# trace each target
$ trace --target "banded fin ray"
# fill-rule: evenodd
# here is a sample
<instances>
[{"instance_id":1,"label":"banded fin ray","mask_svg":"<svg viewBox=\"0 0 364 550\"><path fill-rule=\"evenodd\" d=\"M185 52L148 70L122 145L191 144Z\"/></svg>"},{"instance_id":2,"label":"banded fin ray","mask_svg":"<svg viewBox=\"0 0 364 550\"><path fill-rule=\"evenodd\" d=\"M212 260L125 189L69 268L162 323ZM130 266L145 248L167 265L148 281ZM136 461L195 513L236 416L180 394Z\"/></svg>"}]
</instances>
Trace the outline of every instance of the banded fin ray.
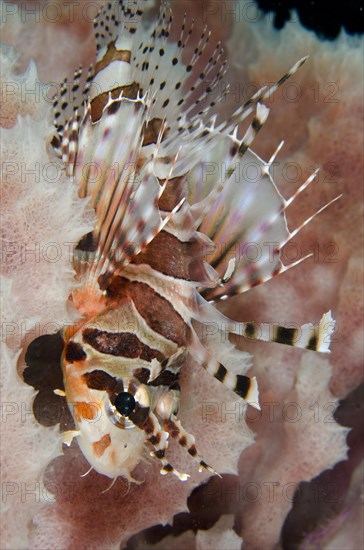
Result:
<instances>
[{"instance_id":1,"label":"banded fin ray","mask_svg":"<svg viewBox=\"0 0 364 550\"><path fill-rule=\"evenodd\" d=\"M90 263L87 276L91 285L96 285L98 277L108 269L120 269L158 233L166 222L161 217L156 204L163 190L153 172L153 161L138 172L137 165L139 152L145 125L147 106L146 99L126 100L122 97L115 99L110 98L104 109L104 115L98 123L92 124L90 105L86 112L78 148L77 161L74 176L79 183L79 193L81 197L90 197L90 204L95 209L97 221L94 231L89 237L85 252L90 251L88 256ZM124 126L123 140L118 139L120 126ZM141 207L145 201L149 206L146 210Z\"/></svg>"},{"instance_id":2,"label":"banded fin ray","mask_svg":"<svg viewBox=\"0 0 364 550\"><path fill-rule=\"evenodd\" d=\"M188 433L184 428L181 423L174 414L170 414L168 418L164 418L163 425L165 429L172 437L178 441L179 445L186 449L187 453L199 464L199 470L200 472L204 470L210 471L213 474L217 475L220 477L222 476L206 463L200 454L199 454L195 444L195 440L194 436Z\"/></svg>"},{"instance_id":3,"label":"banded fin ray","mask_svg":"<svg viewBox=\"0 0 364 550\"><path fill-rule=\"evenodd\" d=\"M94 75L94 66L92 63L86 72L81 66L74 71L72 80L64 79L60 85L59 92L53 96L53 110L54 124L56 131L52 141L53 148L58 156L61 156L61 146L67 126L71 126L73 121L79 122L82 118L84 114L85 104L87 101Z\"/></svg>"},{"instance_id":4,"label":"banded fin ray","mask_svg":"<svg viewBox=\"0 0 364 550\"><path fill-rule=\"evenodd\" d=\"M247 202L248 215L244 208L237 216L241 215L241 222L231 227L225 224L210 237L217 246L217 251L211 261L212 265L220 275L226 270L229 262L234 262L234 269L228 281L222 281L219 287L204 290L200 293L210 302L217 302L242 293L258 285L265 283L272 278L289 270L313 255L311 253L285 266L281 260L282 248L317 216L341 196L336 197L330 201L305 220L293 232L288 229L285 212L290 205L317 176L317 172L313 173L287 201L282 197L272 180L271 193L276 192L276 202L272 198L268 201L260 203L260 198L264 196L264 179L270 177L263 162L260 166L261 173L256 190L257 196L253 193L251 205ZM248 217L254 210L255 203L263 207L263 213L254 219ZM249 258L249 248L254 256Z\"/></svg>"},{"instance_id":5,"label":"banded fin ray","mask_svg":"<svg viewBox=\"0 0 364 550\"><path fill-rule=\"evenodd\" d=\"M137 406L136 410L129 416L130 420L139 428L144 431L147 437L147 441L155 448L150 454L161 461L162 465L160 472L163 475L172 473L182 481L186 481L190 476L177 470L170 464L165 455L168 448L168 439L169 435L167 432L163 431L157 418L151 410L145 409L144 414L140 414L140 409L143 407Z\"/></svg>"},{"instance_id":6,"label":"banded fin ray","mask_svg":"<svg viewBox=\"0 0 364 550\"><path fill-rule=\"evenodd\" d=\"M225 295L232 295L238 285L248 284L253 287L262 279L275 272L280 265L279 248L280 243L287 239L289 235L284 214L282 212L284 201L270 177L265 171L265 165L262 160L249 149L245 153L243 157L235 160L235 168L230 177L227 170L228 179L209 211L209 215L204 218L198 230L207 235L216 244L216 249L211 254L207 254L206 259L222 278L227 270L229 261L234 259L235 263L234 271L228 282L221 286L214 289L203 290L202 295L208 300L216 300Z\"/></svg>"},{"instance_id":7,"label":"banded fin ray","mask_svg":"<svg viewBox=\"0 0 364 550\"><path fill-rule=\"evenodd\" d=\"M185 153L180 156L181 162L187 157L190 161L187 170L194 168L198 162L197 151L202 156L210 155L215 143L223 136L235 136L242 123L261 105L263 110L263 102L271 97L274 92L303 65L307 58L305 57L296 62L272 87L264 86L224 121L220 123L216 123L217 115L209 113L217 102L223 98L223 93L214 101L208 104L206 108L194 114L192 105L180 117L177 133L171 132L163 142L162 147L167 151L173 149L173 142L177 134ZM212 92L225 72L225 61L218 71L216 76L203 95L196 100L196 104L207 98L207 94ZM254 123L250 130L253 135L260 129L259 124L254 127ZM183 169L177 164L176 174L183 174ZM186 121L186 115L192 110L188 125ZM246 148L250 147L247 141Z\"/></svg>"},{"instance_id":8,"label":"banded fin ray","mask_svg":"<svg viewBox=\"0 0 364 550\"><path fill-rule=\"evenodd\" d=\"M193 331L189 351L193 359L199 363L209 374L215 378L227 388L235 393L248 404L260 411L258 386L256 378L247 376L245 373L251 366L251 355L246 352L242 352L236 349L234 345L228 340L228 331L217 328L216 324L206 320L204 326L197 328L197 332Z\"/></svg>"},{"instance_id":9,"label":"banded fin ray","mask_svg":"<svg viewBox=\"0 0 364 550\"><path fill-rule=\"evenodd\" d=\"M233 113L232 115L222 122L218 123L216 114L203 113L202 121L199 113L192 117L189 124L189 132L198 134L199 132L204 139L205 144L204 155L205 153L204 162L216 162L216 158L223 158L221 151L217 152L218 149L224 148L222 136L231 140L228 149L236 147L237 141L237 132L243 122L256 110L259 104L264 105L264 101L270 98L277 89L289 78L297 72L300 67L304 64L308 57L306 56L297 61L279 80L270 87L263 85L256 93L237 109ZM204 175L203 180L194 188L189 188L189 201L193 205L202 200L211 190L214 185L218 187L220 183L219 178L220 172L210 177L204 172L202 166L197 164L196 168ZM212 146L206 148L206 143L213 140ZM180 138L184 137L185 133L183 131ZM213 139L217 136L218 140ZM218 147L214 149L214 145Z\"/></svg>"},{"instance_id":10,"label":"banded fin ray","mask_svg":"<svg viewBox=\"0 0 364 550\"><path fill-rule=\"evenodd\" d=\"M137 29L144 10L146 0L129 0L126 2L122 0L113 0L105 3L100 9L94 21L94 32L96 41L97 63L103 58L106 50L111 43L117 42L117 49L131 50L134 35Z\"/></svg>"},{"instance_id":11,"label":"banded fin ray","mask_svg":"<svg viewBox=\"0 0 364 550\"><path fill-rule=\"evenodd\" d=\"M162 5L158 23L152 30L149 37L142 36L137 44L136 52L132 59L134 80L139 83L142 90L149 89L154 92L152 104L152 116L166 119L166 127L177 125L176 129L184 127L182 122L186 117L190 110L199 105L216 86L226 70L226 61L223 55L223 48L219 42L215 43L210 42L210 33L204 29L200 35L193 53L186 59L181 59L193 32L193 20L188 27L186 16L181 24L179 40L175 43L168 40L173 19L166 7ZM196 66L197 60L203 69L199 71ZM208 110L209 106L207 100L204 105L204 110Z\"/></svg>"},{"instance_id":12,"label":"banded fin ray","mask_svg":"<svg viewBox=\"0 0 364 550\"><path fill-rule=\"evenodd\" d=\"M216 327L223 327L223 334L235 334L251 340L256 340L284 344L303 349L307 349L324 353L330 353L330 349L331 338L335 331L335 324L330 311L324 314L321 319L317 324L308 323L301 325L289 326L281 325L274 323L240 322L230 319L214 307L214 305L207 302L200 296L198 296L199 306L194 313L194 317L197 321L213 328L213 334L221 331Z\"/></svg>"},{"instance_id":13,"label":"banded fin ray","mask_svg":"<svg viewBox=\"0 0 364 550\"><path fill-rule=\"evenodd\" d=\"M277 89L281 86L302 67L308 58L307 55L296 62L276 83L269 87L265 85L260 88L257 92L234 112L230 117L225 120L217 127L217 131L222 132L228 132L235 128L253 112L257 103L263 103L271 97Z\"/></svg>"}]
</instances>

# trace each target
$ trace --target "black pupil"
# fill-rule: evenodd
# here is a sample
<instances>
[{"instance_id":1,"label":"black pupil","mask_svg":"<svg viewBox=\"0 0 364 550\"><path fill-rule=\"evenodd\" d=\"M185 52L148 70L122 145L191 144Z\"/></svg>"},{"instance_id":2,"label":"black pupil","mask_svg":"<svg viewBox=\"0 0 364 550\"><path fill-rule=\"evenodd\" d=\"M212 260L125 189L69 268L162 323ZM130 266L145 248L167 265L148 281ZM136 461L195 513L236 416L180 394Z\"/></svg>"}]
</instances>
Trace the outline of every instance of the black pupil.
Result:
<instances>
[{"instance_id":1,"label":"black pupil","mask_svg":"<svg viewBox=\"0 0 364 550\"><path fill-rule=\"evenodd\" d=\"M123 416L129 416L133 411L135 407L135 400L132 394L131 394L127 392L123 392L119 394L118 394L116 398L115 399L115 407L119 413Z\"/></svg>"}]
</instances>

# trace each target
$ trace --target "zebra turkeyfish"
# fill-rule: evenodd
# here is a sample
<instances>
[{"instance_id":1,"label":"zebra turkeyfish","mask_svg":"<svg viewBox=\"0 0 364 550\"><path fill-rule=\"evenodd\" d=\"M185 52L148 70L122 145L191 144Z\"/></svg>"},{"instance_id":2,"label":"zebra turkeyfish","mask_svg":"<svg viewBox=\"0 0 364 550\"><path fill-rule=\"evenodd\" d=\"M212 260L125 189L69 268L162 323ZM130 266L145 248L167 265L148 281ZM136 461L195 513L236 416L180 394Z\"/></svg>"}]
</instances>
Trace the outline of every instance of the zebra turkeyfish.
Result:
<instances>
[{"instance_id":1,"label":"zebra turkeyfish","mask_svg":"<svg viewBox=\"0 0 364 550\"><path fill-rule=\"evenodd\" d=\"M84 455L94 470L115 480L120 475L134 482L132 474L147 448L161 464L161 474L173 473L183 481L189 476L176 470L167 460L168 436L175 438L202 470L214 471L199 453L193 436L178 421L179 375L188 356L252 407L259 408L257 382L245 374L251 366L247 353L239 352L229 341L229 334L238 334L251 339L276 342L327 353L334 324L329 311L318 324L291 328L268 323L234 322L215 308L219 302L246 291L289 269L281 260L281 249L298 231L289 232L284 211L315 176L310 177L288 201L281 196L269 172L269 167L249 147L269 114L264 102L306 61L303 57L275 85L263 87L220 124L215 106L222 98L219 85L227 69L221 43L212 44L211 33L205 29L198 35L186 16L177 29L168 5L164 2L154 23L142 16L149 0L117 1L104 4L93 23L97 48L96 61L86 73L81 68L75 71L72 86L65 79L54 101L55 133L51 144L78 188L80 198L88 197L96 215L95 229L81 240L74 252L74 267L79 284L70 297L81 319L63 331L64 347L62 363L66 398L75 422L75 429L64 433L64 442L70 444L75 436ZM249 260L244 251L251 242L263 251L255 262ZM252 115L242 138L237 137L246 119ZM245 176L250 165L255 167L255 178ZM220 170L207 170L215 161Z\"/></svg>"}]
</instances>

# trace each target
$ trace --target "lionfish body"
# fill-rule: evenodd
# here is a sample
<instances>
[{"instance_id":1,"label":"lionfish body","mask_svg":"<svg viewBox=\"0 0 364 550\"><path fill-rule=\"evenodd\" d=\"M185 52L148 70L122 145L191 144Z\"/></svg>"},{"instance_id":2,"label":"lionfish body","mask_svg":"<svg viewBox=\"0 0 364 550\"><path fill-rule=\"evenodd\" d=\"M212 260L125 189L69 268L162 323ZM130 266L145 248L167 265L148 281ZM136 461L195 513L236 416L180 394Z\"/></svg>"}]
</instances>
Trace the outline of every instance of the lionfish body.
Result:
<instances>
[{"instance_id":1,"label":"lionfish body","mask_svg":"<svg viewBox=\"0 0 364 550\"><path fill-rule=\"evenodd\" d=\"M316 328L309 323L296 330L276 325L233 322L214 307L221 300L243 292L286 270L280 260L280 249L292 235L287 229L285 209L292 201L283 200L269 174L269 166L252 152L249 145L269 115L263 101L303 63L302 59L273 88L263 88L227 120L216 127L215 102L210 99L226 69L220 44L210 46L210 34L204 31L198 39L188 62L184 62L186 44L194 33L184 20L177 43L169 42L172 19L168 7L162 6L158 21L147 28L141 21L145 1L120 2L105 4L94 22L98 56L83 85L82 69L75 72L72 102L66 101L66 80L55 102L55 122L57 133L51 143L78 187L80 197L88 197L97 217L94 231L83 238L75 250L74 265L80 284L70 297L83 319L75 326L64 330L65 347L62 360L66 397L75 421L76 431L66 434L65 442L76 436L82 451L95 470L112 478L123 476L132 481L132 471L140 461L147 446L161 462L163 475L170 472L185 480L188 476L175 470L166 457L169 434L179 442L202 469L213 470L198 453L194 439L177 420L180 370L189 356L248 403L259 408L256 380L245 375L251 364L249 353L237 351L228 339L229 333L327 352L333 324L327 313ZM252 264L243 253L250 242L262 245L260 259ZM203 162L219 159L223 170L206 175ZM254 117L242 140L237 138L237 130L252 112ZM253 182L243 177L245 167L253 165L259 170ZM263 247L265 242L275 243L274 251ZM205 62L205 69L195 70Z\"/></svg>"}]
</instances>

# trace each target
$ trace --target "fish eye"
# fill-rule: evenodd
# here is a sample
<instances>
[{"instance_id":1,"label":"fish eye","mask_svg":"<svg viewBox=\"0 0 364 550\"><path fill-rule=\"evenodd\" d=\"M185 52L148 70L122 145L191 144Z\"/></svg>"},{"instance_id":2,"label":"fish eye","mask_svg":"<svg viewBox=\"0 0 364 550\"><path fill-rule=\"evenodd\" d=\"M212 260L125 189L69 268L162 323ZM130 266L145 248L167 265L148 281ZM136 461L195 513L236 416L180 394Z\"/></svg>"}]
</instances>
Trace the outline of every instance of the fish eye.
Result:
<instances>
[{"instance_id":1,"label":"fish eye","mask_svg":"<svg viewBox=\"0 0 364 550\"><path fill-rule=\"evenodd\" d=\"M127 392L121 392L116 396L115 400L114 405L117 411L124 417L128 416L134 411L136 404L135 398L131 393Z\"/></svg>"},{"instance_id":2,"label":"fish eye","mask_svg":"<svg viewBox=\"0 0 364 550\"><path fill-rule=\"evenodd\" d=\"M150 399L148 389L136 379L132 378L117 379L112 392L105 392L104 405L107 416L112 423L119 428L124 429L132 429L136 426L129 417L135 410L138 406L148 411L150 404Z\"/></svg>"}]
</instances>

